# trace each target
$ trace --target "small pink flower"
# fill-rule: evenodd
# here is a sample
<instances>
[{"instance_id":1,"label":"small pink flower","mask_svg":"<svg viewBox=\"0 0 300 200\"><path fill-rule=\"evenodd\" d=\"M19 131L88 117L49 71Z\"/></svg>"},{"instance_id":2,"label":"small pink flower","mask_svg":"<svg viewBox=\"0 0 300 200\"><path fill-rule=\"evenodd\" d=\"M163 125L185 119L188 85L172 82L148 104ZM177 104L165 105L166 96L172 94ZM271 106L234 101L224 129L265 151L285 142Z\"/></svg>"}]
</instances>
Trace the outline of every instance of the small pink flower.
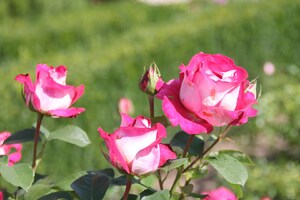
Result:
<instances>
[{"instance_id":1,"label":"small pink flower","mask_svg":"<svg viewBox=\"0 0 300 200\"><path fill-rule=\"evenodd\" d=\"M4 200L4 195L2 191L0 191L0 200Z\"/></svg>"},{"instance_id":2,"label":"small pink flower","mask_svg":"<svg viewBox=\"0 0 300 200\"><path fill-rule=\"evenodd\" d=\"M162 139L166 137L166 130L164 126L158 123L151 127L151 121L143 116L139 116L134 119L125 114L121 114L122 120L120 128L116 130L113 134L109 134L104 131L100 128L98 130L101 136L104 140L109 151L109 160L113 166L129 174L139 176L151 173L155 171L164 164L165 164L167 160L176 158L176 154L173 152L169 146L164 144L160 144Z\"/></svg>"},{"instance_id":3,"label":"small pink flower","mask_svg":"<svg viewBox=\"0 0 300 200\"><path fill-rule=\"evenodd\" d=\"M20 144L3 144L3 143L7 138L11 136L11 133L7 132L4 132L0 133L0 156L7 155L8 157L8 165L11 166L15 164L17 162L21 160L22 154L21 155L22 145Z\"/></svg>"},{"instance_id":4,"label":"small pink flower","mask_svg":"<svg viewBox=\"0 0 300 200\"><path fill-rule=\"evenodd\" d=\"M266 62L263 67L264 72L265 74L270 76L274 74L275 72L275 65L271 62Z\"/></svg>"},{"instance_id":5,"label":"small pink flower","mask_svg":"<svg viewBox=\"0 0 300 200\"><path fill-rule=\"evenodd\" d=\"M118 104L119 112L122 113L129 115L134 113L134 108L131 100L127 98L124 97L120 99Z\"/></svg>"},{"instance_id":6,"label":"small pink flower","mask_svg":"<svg viewBox=\"0 0 300 200\"><path fill-rule=\"evenodd\" d=\"M253 88L253 85L247 80L248 74L246 70L234 64L233 60L221 54L206 54L201 52L193 57L187 66L182 65L179 79L172 80L165 84L157 95L158 98L163 99L163 110L173 126L179 125L186 132L190 134L208 133L212 130L212 126L237 125L246 123L249 117L256 116L256 111L252 107L253 104L257 103L255 95L249 87Z\"/></svg>"},{"instance_id":7,"label":"small pink flower","mask_svg":"<svg viewBox=\"0 0 300 200\"><path fill-rule=\"evenodd\" d=\"M205 197L204 200L238 200L238 199L233 192L228 189L224 187L220 187L216 189L209 192L204 192L201 194L209 195Z\"/></svg>"},{"instance_id":8,"label":"small pink flower","mask_svg":"<svg viewBox=\"0 0 300 200\"><path fill-rule=\"evenodd\" d=\"M32 83L30 76L27 74L21 74L15 77L16 80L24 85L24 93L25 101L28 106L35 111L49 116L56 117L75 117L85 110L84 108L69 107L83 95L84 91L84 85L77 87L66 85L67 69L63 66L59 66L55 68L51 66L49 67L45 64L38 64L36 68L36 81Z\"/></svg>"}]
</instances>

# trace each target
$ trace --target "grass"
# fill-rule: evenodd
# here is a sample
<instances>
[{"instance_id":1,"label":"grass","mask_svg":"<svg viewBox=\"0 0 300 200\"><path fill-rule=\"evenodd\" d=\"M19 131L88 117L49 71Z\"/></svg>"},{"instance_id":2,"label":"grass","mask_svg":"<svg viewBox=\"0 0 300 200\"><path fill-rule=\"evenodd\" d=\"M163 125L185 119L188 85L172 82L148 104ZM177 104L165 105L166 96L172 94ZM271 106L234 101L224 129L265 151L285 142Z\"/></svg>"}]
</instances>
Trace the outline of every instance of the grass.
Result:
<instances>
[{"instance_id":1,"label":"grass","mask_svg":"<svg viewBox=\"0 0 300 200\"><path fill-rule=\"evenodd\" d=\"M86 131L93 142L90 146L82 149L74 146L59 142L52 142L47 146L44 159L39 169L40 173L49 173L55 178L60 178L68 172L92 169L102 169L108 165L101 155L99 150L100 140L96 129L101 126L104 130L111 132L118 126L120 119L117 110L117 102L120 97L126 96L132 99L136 111L135 115L148 115L147 101L146 96L139 91L137 84L144 67L150 65L153 60L160 68L165 81L178 76L178 66L182 63L186 64L193 55L200 51L211 53L221 53L233 58L237 64L243 66L249 71L250 77L254 78L262 73L261 67L265 61L270 60L282 69L287 65L300 63L300 47L297 41L300 41L300 3L296 1L275 0L271 3L267 1L235 1L225 6L218 6L207 1L195 1L190 4L165 7L152 7L132 1L119 1L106 3L92 4L78 0L78 5L85 5L68 8L64 4L54 3L47 1L39 12L29 13L24 6L20 15L8 16L8 11L0 21L0 78L2 82L0 89L2 95L1 102L1 130L7 130L13 132L31 126L35 121L35 115L26 108L20 96L20 85L13 80L16 75L22 73L30 73L33 78L36 63L45 63L55 66L62 64L68 66L68 84L78 85L85 84L85 93L75 106L86 107L86 112L75 119L56 119L46 118L43 125L49 129L54 130L67 124L77 125ZM246 134L253 130L254 123L236 130L242 130ZM31 151L25 151L23 160L30 163L31 157ZM32 144L26 144L29 150Z\"/></svg>"}]
</instances>

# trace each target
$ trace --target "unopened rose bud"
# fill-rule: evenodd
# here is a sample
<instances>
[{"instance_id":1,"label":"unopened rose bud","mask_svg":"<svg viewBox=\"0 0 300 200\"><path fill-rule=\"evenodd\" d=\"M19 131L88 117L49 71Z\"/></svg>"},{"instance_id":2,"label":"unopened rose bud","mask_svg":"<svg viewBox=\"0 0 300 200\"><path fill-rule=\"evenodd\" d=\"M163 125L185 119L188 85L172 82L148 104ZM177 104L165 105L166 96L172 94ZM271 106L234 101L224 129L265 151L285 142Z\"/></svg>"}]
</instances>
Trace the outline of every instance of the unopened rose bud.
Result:
<instances>
[{"instance_id":1,"label":"unopened rose bud","mask_svg":"<svg viewBox=\"0 0 300 200\"><path fill-rule=\"evenodd\" d=\"M256 88L257 84L257 81L255 80L251 83L250 83L247 89L247 91L248 91L254 94L255 98L257 98L257 86Z\"/></svg>"},{"instance_id":2,"label":"unopened rose bud","mask_svg":"<svg viewBox=\"0 0 300 200\"><path fill-rule=\"evenodd\" d=\"M150 95L154 96L159 90L162 87L163 83L160 72L156 64L154 63L146 70L145 70L143 75L140 80L139 85L139 86L141 90L149 95Z\"/></svg>"}]
</instances>

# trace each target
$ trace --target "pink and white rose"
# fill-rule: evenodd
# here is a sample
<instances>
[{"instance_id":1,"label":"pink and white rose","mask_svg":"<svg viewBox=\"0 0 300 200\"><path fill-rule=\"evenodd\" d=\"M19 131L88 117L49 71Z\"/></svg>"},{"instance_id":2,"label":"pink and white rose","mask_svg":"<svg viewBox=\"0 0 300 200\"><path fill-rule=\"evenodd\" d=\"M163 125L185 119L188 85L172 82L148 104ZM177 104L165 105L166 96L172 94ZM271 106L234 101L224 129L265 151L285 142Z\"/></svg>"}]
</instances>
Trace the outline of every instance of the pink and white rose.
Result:
<instances>
[{"instance_id":1,"label":"pink and white rose","mask_svg":"<svg viewBox=\"0 0 300 200\"><path fill-rule=\"evenodd\" d=\"M165 114L169 119L173 126L180 125L183 130L190 134L195 134L204 132L208 133L212 130L212 126L237 125L243 124L247 122L248 118L256 116L257 111L251 107L257 103L255 92L253 91L254 85L247 80L248 76L247 71L243 68L235 65L233 60L221 54L206 54L201 52L193 57L187 66L182 65L179 79L172 80L165 84L157 95L158 98L163 99L163 110Z\"/></svg>"},{"instance_id":2,"label":"pink and white rose","mask_svg":"<svg viewBox=\"0 0 300 200\"><path fill-rule=\"evenodd\" d=\"M234 193L228 189L224 187L220 187L216 189L208 192L203 192L202 194L208 195L202 200L238 200L238 199Z\"/></svg>"},{"instance_id":3,"label":"pink and white rose","mask_svg":"<svg viewBox=\"0 0 300 200\"><path fill-rule=\"evenodd\" d=\"M69 107L74 103L83 95L84 91L84 84L77 87L66 85L67 70L65 66L59 66L55 68L51 66L49 67L45 64L38 64L36 68L36 81L32 82L29 74L21 74L15 77L16 80L24 85L24 95L26 103L31 109L44 115L55 117L75 117L81 113L86 109L83 108Z\"/></svg>"},{"instance_id":4,"label":"pink and white rose","mask_svg":"<svg viewBox=\"0 0 300 200\"><path fill-rule=\"evenodd\" d=\"M0 134L0 156L2 156L6 155L8 158L8 164L9 166L13 166L13 165L21 160L22 156L21 152L22 148L22 145L20 144L3 144L6 139L11 136L11 133L7 132L3 132L1 133Z\"/></svg>"},{"instance_id":5,"label":"pink and white rose","mask_svg":"<svg viewBox=\"0 0 300 200\"><path fill-rule=\"evenodd\" d=\"M113 166L129 174L139 176L143 175L148 174L155 171L160 167L166 163L170 159L175 159L176 155L171 149L168 145L161 144L161 140L166 137L166 130L164 126L158 123L151 127L151 121L143 116L139 116L134 119L129 116L125 114L121 114L122 118L121 126L112 134L106 133L103 129L99 128L98 130L100 135L104 140L109 151L109 160Z\"/></svg>"}]
</instances>

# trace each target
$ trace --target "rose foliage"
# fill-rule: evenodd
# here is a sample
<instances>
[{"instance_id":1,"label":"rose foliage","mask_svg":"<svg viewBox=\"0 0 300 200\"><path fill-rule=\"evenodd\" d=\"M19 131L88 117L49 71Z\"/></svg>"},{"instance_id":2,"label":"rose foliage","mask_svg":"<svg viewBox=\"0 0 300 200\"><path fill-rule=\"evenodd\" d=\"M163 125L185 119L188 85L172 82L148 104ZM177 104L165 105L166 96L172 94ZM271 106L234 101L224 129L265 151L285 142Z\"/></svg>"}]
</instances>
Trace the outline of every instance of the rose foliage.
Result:
<instances>
[{"instance_id":1,"label":"rose foliage","mask_svg":"<svg viewBox=\"0 0 300 200\"><path fill-rule=\"evenodd\" d=\"M235 200L243 196L243 188L249 175L244 164L253 162L242 152L228 150L211 153L215 145L227 137L229 131L232 127L244 124L252 117L256 116L257 112L252 106L257 104L256 91L256 81L248 81L248 72L243 68L236 65L232 59L220 54L206 54L201 52L192 57L189 63L179 67L179 77L168 81L163 81L163 77L154 63L146 70L140 79L139 89L146 94L149 104L149 116L138 115L130 116L133 112L133 104L129 98L120 97L119 108L121 116L121 125L110 134L100 127L98 131L101 143L100 147L102 154L113 168L94 170L65 175L60 182L50 181L50 176L38 174L39 164L42 160L44 150L50 141L59 140L83 147L91 143L85 132L78 127L69 125L57 130L51 131L42 126L43 117L64 118L79 116L86 109L71 106L84 94L84 84L77 87L66 84L67 68L63 66L54 67L41 64L36 65L36 80L32 81L29 74L21 74L16 76L15 80L22 84L22 93L25 103L31 111L37 114L37 121L34 127L18 131L13 134L6 132L0 133L0 170L1 178L16 187L13 193L0 187L0 199L23 199L27 200L38 199L42 200L53 199L109 199L107 192L109 187L121 187L122 194L114 194L115 199L181 199L190 198L210 200ZM195 188L192 181L206 175L208 165L212 166L232 187L232 191L223 186L209 191L200 191ZM33 156L31 165L21 160L22 142L33 142ZM157 99L162 101L163 116L156 116L154 112L154 104ZM158 180L155 184L147 185L142 181L150 176ZM172 133L172 128L178 126L182 129L177 133ZM135 184L140 185L134 190L130 190Z\"/></svg>"}]
</instances>

